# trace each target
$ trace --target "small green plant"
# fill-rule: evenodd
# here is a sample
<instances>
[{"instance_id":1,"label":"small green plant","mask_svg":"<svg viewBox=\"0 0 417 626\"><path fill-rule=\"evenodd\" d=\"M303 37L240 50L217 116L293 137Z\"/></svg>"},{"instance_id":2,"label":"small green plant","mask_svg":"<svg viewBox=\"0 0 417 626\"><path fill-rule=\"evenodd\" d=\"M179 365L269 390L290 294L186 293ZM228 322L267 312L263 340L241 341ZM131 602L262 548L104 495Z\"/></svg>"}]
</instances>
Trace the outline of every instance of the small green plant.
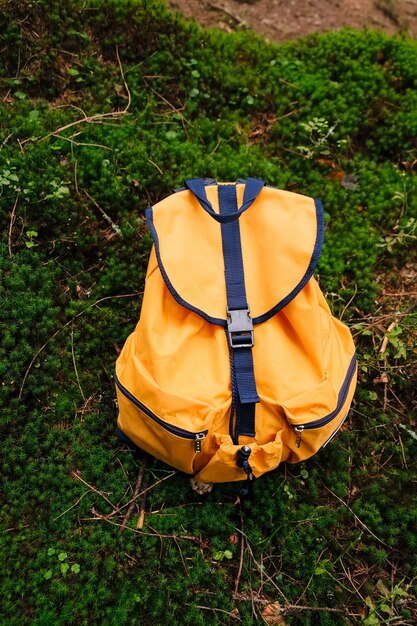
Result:
<instances>
[{"instance_id":1,"label":"small green plant","mask_svg":"<svg viewBox=\"0 0 417 626\"><path fill-rule=\"evenodd\" d=\"M309 145L298 145L296 149L305 154L305 156L310 159L319 156L330 156L331 153L329 145L329 140L332 137L337 126L337 122L331 125L327 119L320 117L315 117L309 121L301 123L300 126L308 135Z\"/></svg>"},{"instance_id":2,"label":"small green plant","mask_svg":"<svg viewBox=\"0 0 417 626\"><path fill-rule=\"evenodd\" d=\"M81 568L79 564L75 562L71 564L68 561L68 554L64 551L57 553L57 550L54 548L49 548L47 551L47 556L56 558L58 562L44 572L44 580L50 580L54 575L61 574L64 578L69 571L75 574L79 573Z\"/></svg>"},{"instance_id":3,"label":"small green plant","mask_svg":"<svg viewBox=\"0 0 417 626\"><path fill-rule=\"evenodd\" d=\"M38 237L38 232L34 230L27 230L25 234L26 234L26 238L25 243L26 247L30 249L39 245L40 244L36 242L36 238Z\"/></svg>"},{"instance_id":4,"label":"small green plant","mask_svg":"<svg viewBox=\"0 0 417 626\"><path fill-rule=\"evenodd\" d=\"M286 495L290 501L295 499L296 497L293 491L290 486L286 483L287 484L284 484L283 490Z\"/></svg>"},{"instance_id":5,"label":"small green plant","mask_svg":"<svg viewBox=\"0 0 417 626\"><path fill-rule=\"evenodd\" d=\"M233 553L229 550L227 549L223 551L221 550L213 550L212 556L215 561L219 561L220 562L224 560L225 559L231 560L233 557Z\"/></svg>"},{"instance_id":6,"label":"small green plant","mask_svg":"<svg viewBox=\"0 0 417 626\"><path fill-rule=\"evenodd\" d=\"M417 241L417 218L410 217L402 226L398 224L395 226L392 233L383 236L377 244L378 247L386 248L388 252L392 254L394 252L394 248L398 246L405 246Z\"/></svg>"},{"instance_id":7,"label":"small green plant","mask_svg":"<svg viewBox=\"0 0 417 626\"><path fill-rule=\"evenodd\" d=\"M53 179L50 184L52 191L45 196L44 200L53 199L62 199L70 193L69 187L62 182L63 181L59 182Z\"/></svg>"},{"instance_id":8,"label":"small green plant","mask_svg":"<svg viewBox=\"0 0 417 626\"><path fill-rule=\"evenodd\" d=\"M0 196L2 192L3 194L4 187L14 189L14 191L19 191L18 182L19 184L19 178L16 172L16 167L9 166L0 171Z\"/></svg>"},{"instance_id":9,"label":"small green plant","mask_svg":"<svg viewBox=\"0 0 417 626\"><path fill-rule=\"evenodd\" d=\"M365 598L365 603L369 610L367 616L363 616L362 623L366 626L384 626L390 624L399 624L403 623L401 616L401 608L409 599L416 600L409 592L411 585L404 585L404 580L397 584L390 590L386 586L384 582L380 579L375 586L379 594L378 600L372 599L370 595Z\"/></svg>"}]
</instances>

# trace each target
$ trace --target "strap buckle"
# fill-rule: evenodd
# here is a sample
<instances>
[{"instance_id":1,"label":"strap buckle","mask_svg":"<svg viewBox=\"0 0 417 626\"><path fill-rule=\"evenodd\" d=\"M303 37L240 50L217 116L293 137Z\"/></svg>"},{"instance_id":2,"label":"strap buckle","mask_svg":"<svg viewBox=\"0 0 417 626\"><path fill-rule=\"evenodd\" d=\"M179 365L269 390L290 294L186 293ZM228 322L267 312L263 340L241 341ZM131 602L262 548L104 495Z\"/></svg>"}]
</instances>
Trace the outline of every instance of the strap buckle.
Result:
<instances>
[{"instance_id":1,"label":"strap buckle","mask_svg":"<svg viewBox=\"0 0 417 626\"><path fill-rule=\"evenodd\" d=\"M250 308L234 310L230 310L227 307L227 331L229 344L232 349L247 348L252 348L254 345L254 329L252 320L250 316Z\"/></svg>"}]
</instances>

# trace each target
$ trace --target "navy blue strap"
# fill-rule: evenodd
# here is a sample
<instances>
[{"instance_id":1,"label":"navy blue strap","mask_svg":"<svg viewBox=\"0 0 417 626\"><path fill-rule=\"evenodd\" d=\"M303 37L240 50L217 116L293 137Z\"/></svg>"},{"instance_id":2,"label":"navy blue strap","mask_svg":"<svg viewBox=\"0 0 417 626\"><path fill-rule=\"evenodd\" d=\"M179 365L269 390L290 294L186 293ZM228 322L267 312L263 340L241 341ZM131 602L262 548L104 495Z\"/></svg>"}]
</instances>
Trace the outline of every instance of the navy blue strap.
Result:
<instances>
[{"instance_id":1,"label":"navy blue strap","mask_svg":"<svg viewBox=\"0 0 417 626\"><path fill-rule=\"evenodd\" d=\"M225 275L228 310L248 309L244 277L243 259L241 245L239 221L221 223L221 228ZM236 214L237 210L237 206L236 189L234 185L219 185L218 190L219 208L222 216Z\"/></svg>"},{"instance_id":2,"label":"navy blue strap","mask_svg":"<svg viewBox=\"0 0 417 626\"><path fill-rule=\"evenodd\" d=\"M226 223L236 221L244 211L246 211L253 203L265 185L265 181L259 179L248 177L246 182L242 206L231 213L220 214L215 212L207 198L205 188L205 181L201 178L185 180L184 183L186 188L193 192L203 209L217 221L221 223ZM223 186L224 185L219 185L219 191Z\"/></svg>"},{"instance_id":3,"label":"navy blue strap","mask_svg":"<svg viewBox=\"0 0 417 626\"><path fill-rule=\"evenodd\" d=\"M221 223L222 241L225 273L228 315L231 320L237 319L237 327L242 327L243 331L229 332L233 362L233 373L237 389L236 422L234 437L236 443L240 434L251 437L255 437L255 404L260 401L256 387L252 350L253 340L253 327L251 332L246 331L251 325L245 287L243 259L241 245L239 220ZM220 214L223 216L236 215L238 211L235 185L219 185L218 192ZM249 188L244 194L244 207L246 198L253 198L253 189Z\"/></svg>"},{"instance_id":4,"label":"navy blue strap","mask_svg":"<svg viewBox=\"0 0 417 626\"><path fill-rule=\"evenodd\" d=\"M257 391L254 375L254 367L252 354L252 350L249 346L248 348L239 348L234 351L234 359L236 375L236 382L240 404L247 404L256 403L260 401Z\"/></svg>"}]
</instances>

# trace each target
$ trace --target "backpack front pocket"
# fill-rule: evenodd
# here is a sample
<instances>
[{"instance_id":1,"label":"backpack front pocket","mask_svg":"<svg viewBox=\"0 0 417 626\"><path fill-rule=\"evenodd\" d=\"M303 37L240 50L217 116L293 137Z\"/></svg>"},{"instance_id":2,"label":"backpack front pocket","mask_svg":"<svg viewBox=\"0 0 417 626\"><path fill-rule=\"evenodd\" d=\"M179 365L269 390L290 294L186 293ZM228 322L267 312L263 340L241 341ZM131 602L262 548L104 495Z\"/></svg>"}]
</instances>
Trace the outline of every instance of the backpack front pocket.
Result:
<instances>
[{"instance_id":1,"label":"backpack front pocket","mask_svg":"<svg viewBox=\"0 0 417 626\"><path fill-rule=\"evenodd\" d=\"M195 432L181 428L164 420L155 414L138 399L123 385L115 373L115 378L119 407L119 415L118 424L122 432L136 445L150 454L187 473L194 473L193 464L196 456L202 452L204 443L208 433L208 428L203 428Z\"/></svg>"},{"instance_id":2,"label":"backpack front pocket","mask_svg":"<svg viewBox=\"0 0 417 626\"><path fill-rule=\"evenodd\" d=\"M283 442L291 450L287 462L298 462L308 458L314 454L334 437L342 425L347 416L356 384L357 368L356 355L354 355L350 363L343 381L339 388L335 388L334 382L329 379L325 381L314 390L301 394L286 402L282 406L289 426L283 436Z\"/></svg>"}]
</instances>

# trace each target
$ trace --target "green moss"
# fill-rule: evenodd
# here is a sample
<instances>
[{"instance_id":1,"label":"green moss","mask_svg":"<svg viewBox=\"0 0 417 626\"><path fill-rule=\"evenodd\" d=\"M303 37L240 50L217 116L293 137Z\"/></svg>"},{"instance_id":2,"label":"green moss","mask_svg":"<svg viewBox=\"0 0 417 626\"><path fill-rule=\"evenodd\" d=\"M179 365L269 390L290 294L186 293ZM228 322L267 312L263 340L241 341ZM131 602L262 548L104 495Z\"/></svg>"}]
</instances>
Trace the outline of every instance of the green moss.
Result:
<instances>
[{"instance_id":1,"label":"green moss","mask_svg":"<svg viewBox=\"0 0 417 626\"><path fill-rule=\"evenodd\" d=\"M9 624L230 624L237 609L243 624L263 624L261 599L299 604L324 609L347 607L345 612L286 610L285 621L293 626L357 623L354 616L371 611L362 599L368 594L376 606L382 603L377 581L391 579L393 562L395 581L408 595L391 607L398 619L410 620L415 609L408 584L416 575L416 501L410 487L415 478L415 418L411 408L415 398L415 314L400 317L401 332L392 334L386 355L390 383L402 405L373 382L385 367L379 354L381 338L363 320L376 315L375 301L389 273L389 289L401 289L400 268L416 261L412 220L417 218L415 161L417 128L415 42L371 32L344 31L271 46L249 32L232 35L202 29L169 12L157 2L8 0L0 12L2 39L0 129L0 396L2 404L0 456L4 487L0 521L3 530L0 621ZM125 532L97 517L128 501L142 461L114 440L115 408L112 370L118 351L137 321L151 241L143 220L143 209L167 195L186 178L200 175L229 180L252 175L289 190L323 198L327 236L317 275L333 309L355 324L361 373L349 427L332 445L301 466L285 468L255 483L253 500L236 506L236 485L220 485L204 501L190 490L186 477L177 474L148 491L144 535L135 534L137 511ZM170 468L153 460L146 473L150 484L170 476ZM242 531L247 539L237 597L232 596L239 566ZM67 552L68 571L62 572L58 554ZM232 559L213 560L213 552L231 552Z\"/></svg>"}]
</instances>

